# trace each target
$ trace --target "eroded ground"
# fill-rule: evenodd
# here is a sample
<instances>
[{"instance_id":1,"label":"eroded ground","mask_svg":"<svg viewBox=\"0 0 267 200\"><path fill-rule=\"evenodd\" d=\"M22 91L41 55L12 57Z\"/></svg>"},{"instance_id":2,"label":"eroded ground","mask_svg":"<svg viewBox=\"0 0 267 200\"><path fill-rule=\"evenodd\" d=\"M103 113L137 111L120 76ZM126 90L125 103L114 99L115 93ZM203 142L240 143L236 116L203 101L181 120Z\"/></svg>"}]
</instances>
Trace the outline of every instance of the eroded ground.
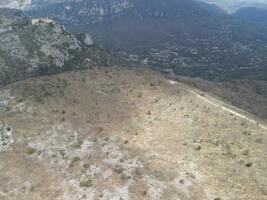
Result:
<instances>
[{"instance_id":1,"label":"eroded ground","mask_svg":"<svg viewBox=\"0 0 267 200\"><path fill-rule=\"evenodd\" d=\"M156 72L143 70L126 70L106 69L70 73L20 82L1 90L0 99L0 200L19 200L60 199L68 200L79 199L126 200L130 199L217 200L263 200L267 199L267 131L263 128L264 124L257 124L199 98L181 84L175 84ZM204 98L205 94L199 93Z\"/></svg>"}]
</instances>

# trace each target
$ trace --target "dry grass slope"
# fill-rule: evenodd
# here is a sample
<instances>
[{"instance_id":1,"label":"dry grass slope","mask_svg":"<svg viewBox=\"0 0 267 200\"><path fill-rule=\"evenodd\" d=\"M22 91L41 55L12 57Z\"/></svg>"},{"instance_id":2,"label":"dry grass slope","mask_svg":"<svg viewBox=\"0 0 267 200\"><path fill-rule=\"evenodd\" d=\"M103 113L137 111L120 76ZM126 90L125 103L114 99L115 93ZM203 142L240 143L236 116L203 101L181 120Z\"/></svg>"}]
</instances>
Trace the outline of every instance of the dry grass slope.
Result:
<instances>
[{"instance_id":1,"label":"dry grass slope","mask_svg":"<svg viewBox=\"0 0 267 200\"><path fill-rule=\"evenodd\" d=\"M237 199L248 200L252 199L263 200L267 199L267 131L260 126L199 98L191 90L204 97L198 90L184 84L174 84L159 73L147 70L111 69L103 69L68 73L16 83L1 90L0 97L0 125L6 128L0 134L9 133L8 147L0 148L0 199L7 200L19 199L24 200L55 200L91 199L114 200L166 199L175 200L224 200ZM0 142L3 147L8 145Z\"/></svg>"}]
</instances>

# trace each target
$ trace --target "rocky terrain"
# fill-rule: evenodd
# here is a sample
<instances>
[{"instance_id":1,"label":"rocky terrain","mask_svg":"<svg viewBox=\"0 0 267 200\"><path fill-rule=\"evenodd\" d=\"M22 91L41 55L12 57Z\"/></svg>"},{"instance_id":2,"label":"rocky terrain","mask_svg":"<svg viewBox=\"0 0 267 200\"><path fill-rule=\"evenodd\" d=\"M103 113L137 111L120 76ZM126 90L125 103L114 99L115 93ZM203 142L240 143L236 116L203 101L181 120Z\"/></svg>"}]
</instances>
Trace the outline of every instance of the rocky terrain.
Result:
<instances>
[{"instance_id":1,"label":"rocky terrain","mask_svg":"<svg viewBox=\"0 0 267 200\"><path fill-rule=\"evenodd\" d=\"M20 82L1 88L0 96L0 199L7 200L19 199L23 200L68 199L100 199L104 200L134 199L229 200L235 199L250 200L265 200L267 196L267 153L267 128L265 123L254 116L218 100L213 96L179 80L171 80L158 73L148 70L106 68L104 69L65 73L58 75L41 77Z\"/></svg>"},{"instance_id":2,"label":"rocky terrain","mask_svg":"<svg viewBox=\"0 0 267 200\"><path fill-rule=\"evenodd\" d=\"M6 9L0 9L0 85L6 84L12 82L34 76L57 73L59 72L81 68L87 68L101 66L112 66L112 60L109 54L92 43L94 42L89 34L73 34L67 31L64 27L49 19L29 19L21 11Z\"/></svg>"}]
</instances>

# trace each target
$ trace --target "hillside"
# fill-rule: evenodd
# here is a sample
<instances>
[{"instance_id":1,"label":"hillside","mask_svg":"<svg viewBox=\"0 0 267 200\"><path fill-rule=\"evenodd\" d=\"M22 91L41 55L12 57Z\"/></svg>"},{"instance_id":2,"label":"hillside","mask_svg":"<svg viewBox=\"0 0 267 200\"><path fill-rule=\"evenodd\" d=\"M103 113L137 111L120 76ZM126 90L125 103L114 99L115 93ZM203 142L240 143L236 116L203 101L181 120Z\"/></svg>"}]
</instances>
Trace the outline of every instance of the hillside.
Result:
<instances>
[{"instance_id":1,"label":"hillside","mask_svg":"<svg viewBox=\"0 0 267 200\"><path fill-rule=\"evenodd\" d=\"M248 80L244 79L236 80L231 80L220 82L211 82L206 80L200 79L194 79L187 77L177 77L177 81L178 80L185 83L197 88L214 96L218 97L222 100L230 104L247 111L247 112L252 113L260 118L267 120L267 82L259 80Z\"/></svg>"},{"instance_id":2,"label":"hillside","mask_svg":"<svg viewBox=\"0 0 267 200\"><path fill-rule=\"evenodd\" d=\"M236 18L230 15L223 13L213 6L192 0L116 0L90 1L83 0L79 1L60 1L60 3L48 4L46 5L39 1L39 7L27 10L27 14L33 17L50 17L63 24L69 29L73 31L90 33L96 43L111 50L125 59L139 64L172 70L176 74L189 76L200 77L212 80L217 79L221 80L230 79L236 79L244 76L250 79L266 79L267 68L266 65L267 58L265 53L267 44L266 28Z\"/></svg>"},{"instance_id":3,"label":"hillside","mask_svg":"<svg viewBox=\"0 0 267 200\"><path fill-rule=\"evenodd\" d=\"M108 53L93 44L91 37L87 34L73 34L69 32L62 26L51 20L45 19L35 19L31 20L24 15L21 11L6 9L0 9L0 85L16 81L35 76L58 73L63 71L102 66L112 66L113 61Z\"/></svg>"},{"instance_id":4,"label":"hillside","mask_svg":"<svg viewBox=\"0 0 267 200\"><path fill-rule=\"evenodd\" d=\"M252 22L257 24L261 26L265 26L266 28L267 22L267 7L263 9L261 8L250 7L248 8L244 8L239 10L233 14L233 16L243 20Z\"/></svg>"},{"instance_id":5,"label":"hillside","mask_svg":"<svg viewBox=\"0 0 267 200\"><path fill-rule=\"evenodd\" d=\"M148 70L121 69L107 69L72 72L32 79L7 86L0 91L0 153L0 199L42 200L95 199L109 200L116 199L153 199L214 200L225 199L262 200L266 199L267 160L266 155L267 142L266 125L256 118L213 98L195 88L181 82L171 81L158 73Z\"/></svg>"}]
</instances>

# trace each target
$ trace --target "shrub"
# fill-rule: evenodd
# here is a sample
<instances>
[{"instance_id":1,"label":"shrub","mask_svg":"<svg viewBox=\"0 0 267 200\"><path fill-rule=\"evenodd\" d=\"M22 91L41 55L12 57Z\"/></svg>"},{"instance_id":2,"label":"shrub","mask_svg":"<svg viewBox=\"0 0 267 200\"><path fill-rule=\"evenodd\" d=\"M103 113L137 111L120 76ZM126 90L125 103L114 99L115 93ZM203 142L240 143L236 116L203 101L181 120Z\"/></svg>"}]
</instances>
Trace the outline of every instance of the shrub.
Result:
<instances>
[{"instance_id":1,"label":"shrub","mask_svg":"<svg viewBox=\"0 0 267 200\"><path fill-rule=\"evenodd\" d=\"M93 183L91 179L89 179L85 181L81 181L79 185L81 186L79 187L87 187L88 188L93 186Z\"/></svg>"},{"instance_id":2,"label":"shrub","mask_svg":"<svg viewBox=\"0 0 267 200\"><path fill-rule=\"evenodd\" d=\"M31 155L35 153L35 149L33 148L28 148L27 150L27 154Z\"/></svg>"}]
</instances>

